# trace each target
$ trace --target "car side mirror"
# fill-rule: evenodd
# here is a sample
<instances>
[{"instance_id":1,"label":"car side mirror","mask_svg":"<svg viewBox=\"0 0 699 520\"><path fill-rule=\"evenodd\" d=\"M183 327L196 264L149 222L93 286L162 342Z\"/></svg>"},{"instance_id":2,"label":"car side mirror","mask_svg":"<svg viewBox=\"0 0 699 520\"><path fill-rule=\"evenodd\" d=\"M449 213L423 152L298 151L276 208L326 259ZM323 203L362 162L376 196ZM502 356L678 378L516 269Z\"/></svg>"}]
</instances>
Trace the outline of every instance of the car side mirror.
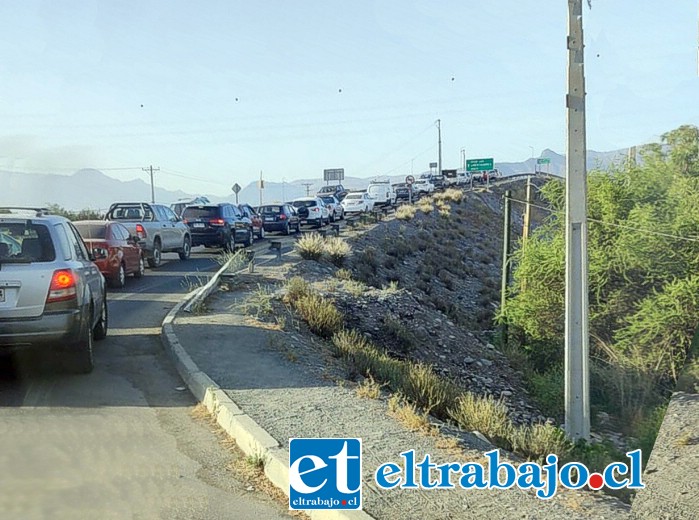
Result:
<instances>
[{"instance_id":1,"label":"car side mirror","mask_svg":"<svg viewBox=\"0 0 699 520\"><path fill-rule=\"evenodd\" d=\"M94 261L108 257L107 256L107 252L105 249L99 248L95 248L89 253L90 261Z\"/></svg>"}]
</instances>

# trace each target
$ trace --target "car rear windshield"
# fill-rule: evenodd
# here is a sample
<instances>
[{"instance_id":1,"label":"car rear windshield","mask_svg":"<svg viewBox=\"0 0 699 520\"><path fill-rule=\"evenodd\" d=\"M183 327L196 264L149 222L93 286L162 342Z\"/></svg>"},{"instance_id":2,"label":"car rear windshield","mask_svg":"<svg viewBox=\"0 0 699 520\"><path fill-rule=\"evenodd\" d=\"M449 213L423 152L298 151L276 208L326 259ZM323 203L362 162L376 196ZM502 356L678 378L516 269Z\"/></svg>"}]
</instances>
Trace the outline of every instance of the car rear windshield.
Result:
<instances>
[{"instance_id":1,"label":"car rear windshield","mask_svg":"<svg viewBox=\"0 0 699 520\"><path fill-rule=\"evenodd\" d=\"M219 207L215 206L191 206L186 208L183 212L182 217L186 219L197 219L218 218L219 214Z\"/></svg>"},{"instance_id":2,"label":"car rear windshield","mask_svg":"<svg viewBox=\"0 0 699 520\"><path fill-rule=\"evenodd\" d=\"M148 221L153 220L153 214L149 207L142 208L140 205L118 205L113 208L106 217L110 220L144 220Z\"/></svg>"},{"instance_id":3,"label":"car rear windshield","mask_svg":"<svg viewBox=\"0 0 699 520\"><path fill-rule=\"evenodd\" d=\"M87 240L90 239L102 239L106 238L106 224L88 224L74 223L75 227L79 232L83 239Z\"/></svg>"},{"instance_id":4,"label":"car rear windshield","mask_svg":"<svg viewBox=\"0 0 699 520\"><path fill-rule=\"evenodd\" d=\"M335 190L336 192L338 188L334 186L329 186L321 188L320 193L335 193Z\"/></svg>"},{"instance_id":5,"label":"car rear windshield","mask_svg":"<svg viewBox=\"0 0 699 520\"><path fill-rule=\"evenodd\" d=\"M327 204L333 204L335 201L333 197L322 197L322 200Z\"/></svg>"},{"instance_id":6,"label":"car rear windshield","mask_svg":"<svg viewBox=\"0 0 699 520\"><path fill-rule=\"evenodd\" d=\"M44 225L27 221L16 223L0 223L0 262L6 263L51 262L55 260L55 251L48 227Z\"/></svg>"},{"instance_id":7,"label":"car rear windshield","mask_svg":"<svg viewBox=\"0 0 699 520\"><path fill-rule=\"evenodd\" d=\"M309 201L294 201L293 203L294 207L298 208L307 207L314 207L318 204L315 200L311 200Z\"/></svg>"},{"instance_id":8,"label":"car rear windshield","mask_svg":"<svg viewBox=\"0 0 699 520\"><path fill-rule=\"evenodd\" d=\"M280 206L264 206L260 208L260 213L263 214L277 214L282 213L282 207Z\"/></svg>"},{"instance_id":9,"label":"car rear windshield","mask_svg":"<svg viewBox=\"0 0 699 520\"><path fill-rule=\"evenodd\" d=\"M362 197L362 195L360 194L350 194L345 198L350 199L361 199Z\"/></svg>"}]
</instances>

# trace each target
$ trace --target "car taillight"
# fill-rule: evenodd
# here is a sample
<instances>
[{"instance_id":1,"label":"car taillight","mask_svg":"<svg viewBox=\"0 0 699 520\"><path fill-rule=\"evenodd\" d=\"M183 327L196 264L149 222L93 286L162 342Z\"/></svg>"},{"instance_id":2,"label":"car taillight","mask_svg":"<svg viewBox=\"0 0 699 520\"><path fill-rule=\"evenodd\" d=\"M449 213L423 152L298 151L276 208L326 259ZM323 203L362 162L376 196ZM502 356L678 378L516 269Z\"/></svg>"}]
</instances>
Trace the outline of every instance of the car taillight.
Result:
<instances>
[{"instance_id":1,"label":"car taillight","mask_svg":"<svg viewBox=\"0 0 699 520\"><path fill-rule=\"evenodd\" d=\"M226 223L225 222L224 220L219 218L220 219L210 219L209 223L213 226L222 226Z\"/></svg>"},{"instance_id":2,"label":"car taillight","mask_svg":"<svg viewBox=\"0 0 699 520\"><path fill-rule=\"evenodd\" d=\"M315 207L311 209L313 210L311 211L315 212L319 212L320 210L319 208Z\"/></svg>"},{"instance_id":3,"label":"car taillight","mask_svg":"<svg viewBox=\"0 0 699 520\"><path fill-rule=\"evenodd\" d=\"M145 228L140 224L136 224L136 233L139 239L145 239L147 235Z\"/></svg>"},{"instance_id":4,"label":"car taillight","mask_svg":"<svg viewBox=\"0 0 699 520\"><path fill-rule=\"evenodd\" d=\"M54 271L51 282L48 295L46 301L47 304L67 301L77 299L77 281L75 273L71 270L67 269L62 269Z\"/></svg>"},{"instance_id":5,"label":"car taillight","mask_svg":"<svg viewBox=\"0 0 699 520\"><path fill-rule=\"evenodd\" d=\"M280 220L286 220L287 216L285 214L281 214L279 217Z\"/></svg>"}]
</instances>

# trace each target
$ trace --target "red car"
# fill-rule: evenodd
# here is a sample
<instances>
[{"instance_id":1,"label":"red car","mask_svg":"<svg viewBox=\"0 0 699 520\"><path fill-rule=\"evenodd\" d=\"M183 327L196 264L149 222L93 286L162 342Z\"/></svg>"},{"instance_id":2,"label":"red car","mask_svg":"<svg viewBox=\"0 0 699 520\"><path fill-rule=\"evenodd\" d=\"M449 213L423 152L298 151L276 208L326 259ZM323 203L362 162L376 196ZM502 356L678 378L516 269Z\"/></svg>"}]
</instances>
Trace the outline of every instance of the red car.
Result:
<instances>
[{"instance_id":1,"label":"red car","mask_svg":"<svg viewBox=\"0 0 699 520\"><path fill-rule=\"evenodd\" d=\"M145 262L142 249L138 244L138 237L132 237L127 229L121 223L110 221L78 221L73 223L79 232L88 248L94 255L94 262L109 284L113 287L120 288L124 287L127 275L133 274L135 278L143 277L145 270Z\"/></svg>"},{"instance_id":2,"label":"red car","mask_svg":"<svg viewBox=\"0 0 699 520\"><path fill-rule=\"evenodd\" d=\"M264 239L265 235L265 232L262 219L257 210L248 204L240 204L239 209L243 212L244 216L248 217L252 223L253 233L260 239Z\"/></svg>"}]
</instances>

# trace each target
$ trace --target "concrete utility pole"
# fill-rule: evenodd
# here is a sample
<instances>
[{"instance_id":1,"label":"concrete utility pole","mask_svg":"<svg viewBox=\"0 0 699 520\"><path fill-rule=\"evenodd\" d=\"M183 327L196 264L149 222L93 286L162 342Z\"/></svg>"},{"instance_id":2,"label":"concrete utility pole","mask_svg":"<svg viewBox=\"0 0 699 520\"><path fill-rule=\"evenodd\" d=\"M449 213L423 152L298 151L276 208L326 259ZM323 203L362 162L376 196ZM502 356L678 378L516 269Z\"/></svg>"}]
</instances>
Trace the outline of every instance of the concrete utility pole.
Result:
<instances>
[{"instance_id":1,"label":"concrete utility pole","mask_svg":"<svg viewBox=\"0 0 699 520\"><path fill-rule=\"evenodd\" d=\"M150 167L142 168L143 171L148 172L150 173L151 193L151 203L155 203L154 186L154 179L153 172L158 170L159 172L160 168L155 168L154 169L152 165L148 166Z\"/></svg>"},{"instance_id":2,"label":"concrete utility pole","mask_svg":"<svg viewBox=\"0 0 699 520\"><path fill-rule=\"evenodd\" d=\"M304 185L306 188L306 196L310 196L310 189L312 185L313 187L313 183L303 183L303 187Z\"/></svg>"},{"instance_id":3,"label":"concrete utility pole","mask_svg":"<svg viewBox=\"0 0 699 520\"><path fill-rule=\"evenodd\" d=\"M437 173L440 177L442 174L442 152L441 129L441 121L439 118L436 122L438 131L438 173Z\"/></svg>"},{"instance_id":4,"label":"concrete utility pole","mask_svg":"<svg viewBox=\"0 0 699 520\"><path fill-rule=\"evenodd\" d=\"M574 441L582 439L589 440L590 430L589 388L588 281L587 246L587 195L584 49L582 10L582 0L568 0L568 12L569 31L567 40L568 54L568 93L566 99L568 131L566 160L567 164L566 197L566 252L565 319L565 426L567 435Z\"/></svg>"},{"instance_id":5,"label":"concrete utility pole","mask_svg":"<svg viewBox=\"0 0 699 520\"><path fill-rule=\"evenodd\" d=\"M258 186L259 186L259 203L261 207L263 203L263 196L264 182L262 176L262 169L260 172L260 178Z\"/></svg>"},{"instance_id":6,"label":"concrete utility pole","mask_svg":"<svg viewBox=\"0 0 699 520\"><path fill-rule=\"evenodd\" d=\"M461 148L461 149L462 169L465 170L466 168L466 156L465 152L466 152L465 148Z\"/></svg>"}]
</instances>

